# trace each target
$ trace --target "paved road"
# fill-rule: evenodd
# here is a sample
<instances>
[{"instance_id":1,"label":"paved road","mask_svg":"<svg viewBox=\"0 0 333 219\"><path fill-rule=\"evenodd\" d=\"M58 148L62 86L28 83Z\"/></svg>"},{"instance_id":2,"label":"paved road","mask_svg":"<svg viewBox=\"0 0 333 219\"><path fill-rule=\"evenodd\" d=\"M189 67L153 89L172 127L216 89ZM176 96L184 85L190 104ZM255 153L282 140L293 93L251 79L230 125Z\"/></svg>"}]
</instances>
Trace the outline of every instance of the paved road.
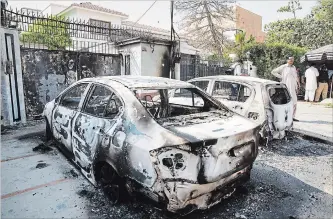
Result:
<instances>
[{"instance_id":1,"label":"paved road","mask_svg":"<svg viewBox=\"0 0 333 219\"><path fill-rule=\"evenodd\" d=\"M154 204L142 197L113 206L105 198L100 191L91 186L55 147L51 147L52 150L31 150L42 142L43 136L43 123L30 127L23 127L16 130L10 130L1 137L2 152L1 157L1 169L2 173L1 182L1 218L8 218L120 218L124 219L129 218L178 218L179 216L165 213L157 209ZM292 218L331 218L333 214L333 194L332 189L333 185L332 158L333 150L332 146L297 137L293 137L287 141L277 141L260 150L259 156L255 163L250 181L243 187L236 191L234 195L216 206L206 211L198 211L184 217L193 219L198 218Z\"/></svg>"}]
</instances>

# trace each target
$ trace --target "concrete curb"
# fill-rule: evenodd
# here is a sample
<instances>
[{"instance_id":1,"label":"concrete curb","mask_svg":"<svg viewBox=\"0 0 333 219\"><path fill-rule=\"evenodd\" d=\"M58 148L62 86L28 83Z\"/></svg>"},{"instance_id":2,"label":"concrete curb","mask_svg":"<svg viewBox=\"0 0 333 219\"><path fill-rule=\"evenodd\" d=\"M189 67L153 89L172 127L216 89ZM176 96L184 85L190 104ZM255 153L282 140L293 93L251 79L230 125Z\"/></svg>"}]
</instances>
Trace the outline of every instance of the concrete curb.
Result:
<instances>
[{"instance_id":1,"label":"concrete curb","mask_svg":"<svg viewBox=\"0 0 333 219\"><path fill-rule=\"evenodd\" d=\"M331 137L330 137L316 133L304 130L297 128L293 128L289 131L299 134L312 138L316 140L322 141L328 144L332 145L333 143L333 138Z\"/></svg>"}]
</instances>

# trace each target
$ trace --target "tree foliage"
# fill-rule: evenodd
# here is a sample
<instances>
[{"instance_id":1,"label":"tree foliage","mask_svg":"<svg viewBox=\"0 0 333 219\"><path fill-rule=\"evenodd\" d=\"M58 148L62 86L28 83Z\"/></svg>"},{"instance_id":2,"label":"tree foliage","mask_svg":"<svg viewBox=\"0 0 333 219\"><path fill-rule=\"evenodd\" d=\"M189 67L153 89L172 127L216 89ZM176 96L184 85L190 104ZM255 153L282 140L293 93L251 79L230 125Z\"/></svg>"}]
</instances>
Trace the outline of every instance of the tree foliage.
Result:
<instances>
[{"instance_id":1,"label":"tree foliage","mask_svg":"<svg viewBox=\"0 0 333 219\"><path fill-rule=\"evenodd\" d=\"M194 0L179 0L175 2L175 7L177 12L182 18L180 23L180 27L189 37L192 44L198 48L208 51L217 53L221 56L225 47L229 43L226 36L225 36L224 32L229 29L235 28L231 21L235 20L234 12L232 4L235 1L231 0L204 0L200 1Z\"/></svg>"},{"instance_id":2,"label":"tree foliage","mask_svg":"<svg viewBox=\"0 0 333 219\"><path fill-rule=\"evenodd\" d=\"M287 19L270 23L264 26L267 33L266 40L267 43L273 43L275 42L288 44L300 47L305 47L309 49L313 49L329 44L333 43L333 0L319 0L317 5L313 9L311 14L302 19Z\"/></svg>"},{"instance_id":3,"label":"tree foliage","mask_svg":"<svg viewBox=\"0 0 333 219\"><path fill-rule=\"evenodd\" d=\"M245 47L248 45L250 45L255 42L255 39L251 34L248 40L246 40L246 32L242 31L240 32L238 32L235 36L235 45L231 50L236 54L238 58L241 62L246 58L246 54L244 52Z\"/></svg>"},{"instance_id":4,"label":"tree foliage","mask_svg":"<svg viewBox=\"0 0 333 219\"><path fill-rule=\"evenodd\" d=\"M320 20L333 21L333 0L318 0L318 4L313 8L312 13L315 17L315 19Z\"/></svg>"},{"instance_id":5,"label":"tree foliage","mask_svg":"<svg viewBox=\"0 0 333 219\"><path fill-rule=\"evenodd\" d=\"M267 32L266 41L268 43L272 43L276 42L288 44L300 47L305 47L309 49L313 49L332 43L333 35L333 21L317 20L312 16L307 16L306 18L300 19L289 19L273 22L265 26L265 31Z\"/></svg>"},{"instance_id":6,"label":"tree foliage","mask_svg":"<svg viewBox=\"0 0 333 219\"><path fill-rule=\"evenodd\" d=\"M289 12L293 13L295 19L296 17L296 12L297 10L301 10L302 8L301 4L300 4L299 0L291 0L289 1L287 6L284 6L278 9L277 11L280 12Z\"/></svg>"},{"instance_id":7,"label":"tree foliage","mask_svg":"<svg viewBox=\"0 0 333 219\"><path fill-rule=\"evenodd\" d=\"M45 18L38 18L28 27L28 31L24 32L20 34L20 38L21 42L26 43L31 43L45 45L49 49L53 50L58 49L64 49L68 46L71 46L71 40L68 28L69 24L66 22L64 17L52 16Z\"/></svg>"},{"instance_id":8,"label":"tree foliage","mask_svg":"<svg viewBox=\"0 0 333 219\"><path fill-rule=\"evenodd\" d=\"M255 43L253 44L249 44L245 46L244 51L244 55L246 52L250 52L250 59L257 68L257 75L261 78L271 79L275 78L271 74L272 70L280 65L285 64L288 56L294 56L295 60L294 66L301 69L301 72L304 72L304 66L300 64L300 58L306 51L306 49L299 47L281 43Z\"/></svg>"}]
</instances>

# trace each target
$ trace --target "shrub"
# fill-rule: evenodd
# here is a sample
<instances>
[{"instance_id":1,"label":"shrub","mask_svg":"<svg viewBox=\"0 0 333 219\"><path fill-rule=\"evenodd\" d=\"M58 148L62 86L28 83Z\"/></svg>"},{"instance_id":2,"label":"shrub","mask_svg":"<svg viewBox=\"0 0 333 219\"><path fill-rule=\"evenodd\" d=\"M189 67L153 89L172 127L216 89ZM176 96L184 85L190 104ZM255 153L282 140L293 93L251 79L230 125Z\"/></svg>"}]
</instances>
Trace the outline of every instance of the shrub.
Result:
<instances>
[{"instance_id":1,"label":"shrub","mask_svg":"<svg viewBox=\"0 0 333 219\"><path fill-rule=\"evenodd\" d=\"M285 64L287 56L293 56L295 59L294 65L302 71L299 72L303 73L305 69L304 64L300 64L300 57L306 53L306 49L299 47L281 43L273 43L269 44L263 43L257 43L253 44L247 45L246 46L243 53L250 52L250 59L257 68L257 73L258 77L268 79L274 79L274 77L271 73L272 70L280 65Z\"/></svg>"}]
</instances>

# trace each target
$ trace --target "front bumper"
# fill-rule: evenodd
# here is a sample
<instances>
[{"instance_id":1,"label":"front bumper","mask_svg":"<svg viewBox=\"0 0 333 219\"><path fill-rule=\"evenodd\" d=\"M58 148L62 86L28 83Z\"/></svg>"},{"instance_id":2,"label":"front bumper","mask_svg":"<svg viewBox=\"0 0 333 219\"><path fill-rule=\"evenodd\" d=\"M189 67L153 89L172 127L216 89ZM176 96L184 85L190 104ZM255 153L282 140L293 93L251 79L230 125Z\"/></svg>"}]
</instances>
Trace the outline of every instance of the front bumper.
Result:
<instances>
[{"instance_id":1,"label":"front bumper","mask_svg":"<svg viewBox=\"0 0 333 219\"><path fill-rule=\"evenodd\" d=\"M232 174L217 181L212 183L202 184L194 184L187 182L176 181L172 182L165 182L164 192L168 200L167 209L169 211L182 214L187 214L197 209L206 209L220 202L222 198L223 198L231 194L237 186L245 183L250 177L250 173L252 166L252 164Z\"/></svg>"}]
</instances>

